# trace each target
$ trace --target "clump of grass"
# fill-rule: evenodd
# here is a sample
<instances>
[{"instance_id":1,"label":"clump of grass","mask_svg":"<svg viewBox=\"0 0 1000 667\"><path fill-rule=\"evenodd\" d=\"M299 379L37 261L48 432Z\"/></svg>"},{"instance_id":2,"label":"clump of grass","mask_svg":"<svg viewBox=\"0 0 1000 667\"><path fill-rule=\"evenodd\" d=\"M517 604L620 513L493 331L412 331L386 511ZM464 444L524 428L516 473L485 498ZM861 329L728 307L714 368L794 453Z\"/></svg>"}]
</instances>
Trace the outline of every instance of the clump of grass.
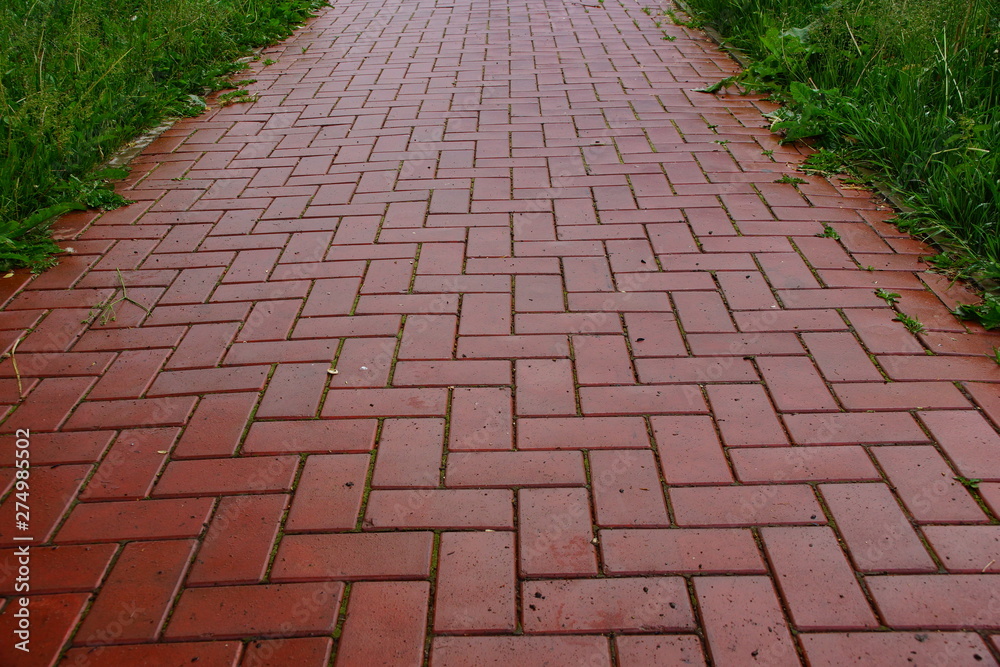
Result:
<instances>
[{"instance_id":1,"label":"clump of grass","mask_svg":"<svg viewBox=\"0 0 1000 667\"><path fill-rule=\"evenodd\" d=\"M976 478L969 478L961 476L956 476L952 478L958 482L965 487L972 490L978 489L980 484L983 480Z\"/></svg>"},{"instance_id":2,"label":"clump of grass","mask_svg":"<svg viewBox=\"0 0 1000 667\"><path fill-rule=\"evenodd\" d=\"M217 99L219 106L227 106L239 103L251 103L257 101L259 96L252 94L246 90L240 89L221 94Z\"/></svg>"},{"instance_id":3,"label":"clump of grass","mask_svg":"<svg viewBox=\"0 0 1000 667\"><path fill-rule=\"evenodd\" d=\"M970 304L965 304L959 305L952 313L961 319L979 321L985 329L990 330L1000 328L1000 299L994 295L990 294L986 294L982 303L976 305Z\"/></svg>"},{"instance_id":4,"label":"clump of grass","mask_svg":"<svg viewBox=\"0 0 1000 667\"><path fill-rule=\"evenodd\" d=\"M662 9L662 14L669 17L674 25L696 29L702 27L702 22L697 18L692 18L687 20L683 19L672 9Z\"/></svg>"},{"instance_id":5,"label":"clump of grass","mask_svg":"<svg viewBox=\"0 0 1000 667\"><path fill-rule=\"evenodd\" d=\"M843 157L835 151L822 148L820 150L808 156L799 167L804 173L817 174L825 176L831 176L845 172L845 167Z\"/></svg>"},{"instance_id":6,"label":"clump of grass","mask_svg":"<svg viewBox=\"0 0 1000 667\"><path fill-rule=\"evenodd\" d=\"M55 205L68 202L107 208L124 202L107 184L110 175L93 173L117 148L168 115L195 115L205 108L199 96L212 84L240 69L233 61L255 47L279 40L289 34L326 0L133 0L129 2L98 0L7 0L0 4L0 153L0 220L0 270L23 263L27 255L18 251L31 238L38 241Z\"/></svg>"},{"instance_id":7,"label":"clump of grass","mask_svg":"<svg viewBox=\"0 0 1000 667\"><path fill-rule=\"evenodd\" d=\"M906 329L912 333L916 334L924 332L926 329L925 325L916 318L907 315L903 313L900 313L893 319L902 323Z\"/></svg>"},{"instance_id":8,"label":"clump of grass","mask_svg":"<svg viewBox=\"0 0 1000 667\"><path fill-rule=\"evenodd\" d=\"M875 295L879 298L883 300L892 307L901 297L901 295L881 288L875 290Z\"/></svg>"},{"instance_id":9,"label":"clump of grass","mask_svg":"<svg viewBox=\"0 0 1000 667\"><path fill-rule=\"evenodd\" d=\"M823 226L823 232L816 235L819 237L830 238L836 240L840 240L840 235L834 228L829 225L824 223Z\"/></svg>"},{"instance_id":10,"label":"clump of grass","mask_svg":"<svg viewBox=\"0 0 1000 667\"><path fill-rule=\"evenodd\" d=\"M922 234L967 259L963 264L967 272L995 280L1000 277L1000 102L1000 0L847 0L832 3L822 0L688 0L697 13L755 61L744 74L708 87L709 93L735 83L771 94L786 105L772 116L772 128L789 140L811 138L828 149L810 165L818 172L842 171L845 163L872 168L912 210L900 217L906 230Z\"/></svg>"},{"instance_id":11,"label":"clump of grass","mask_svg":"<svg viewBox=\"0 0 1000 667\"><path fill-rule=\"evenodd\" d=\"M48 233L48 226L52 220L64 213L74 210L84 210L86 206L76 203L61 203L37 211L25 219L18 221L0 219L0 269L5 271L11 268L23 266L29 267L34 271L39 271L52 265L52 257L61 250L51 239Z\"/></svg>"}]
</instances>

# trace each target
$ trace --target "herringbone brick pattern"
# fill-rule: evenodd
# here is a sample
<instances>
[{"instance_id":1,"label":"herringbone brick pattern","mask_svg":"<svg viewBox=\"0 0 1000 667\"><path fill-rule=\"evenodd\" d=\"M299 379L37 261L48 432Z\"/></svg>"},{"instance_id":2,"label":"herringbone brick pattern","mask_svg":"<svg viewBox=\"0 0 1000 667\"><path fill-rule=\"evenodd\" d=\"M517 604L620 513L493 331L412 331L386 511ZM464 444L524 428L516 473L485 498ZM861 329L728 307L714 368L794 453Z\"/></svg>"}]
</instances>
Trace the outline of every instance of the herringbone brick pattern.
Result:
<instances>
[{"instance_id":1,"label":"herringbone brick pattern","mask_svg":"<svg viewBox=\"0 0 1000 667\"><path fill-rule=\"evenodd\" d=\"M137 203L112 212L70 215L59 232L74 253L44 275L3 280L2 344L16 355L0 364L3 439L31 429L32 652L13 651L14 604L0 612L0 663L22 665L583 665L992 664L1000 653L1000 368L986 356L1000 338L957 320L948 311L972 296L920 262L931 251L885 223L892 213L865 192L812 175L802 183L776 182L801 160L805 150L779 144L760 115L772 107L754 97L691 92L734 71L734 65L700 34L668 24L664 34L636 1L341 0L252 67L258 100L179 121L137 158L124 192ZM3 446L0 587L12 596L17 574L13 446ZM898 309L927 325L917 336L894 319ZM895 308L875 295L876 288L899 294Z\"/></svg>"}]
</instances>

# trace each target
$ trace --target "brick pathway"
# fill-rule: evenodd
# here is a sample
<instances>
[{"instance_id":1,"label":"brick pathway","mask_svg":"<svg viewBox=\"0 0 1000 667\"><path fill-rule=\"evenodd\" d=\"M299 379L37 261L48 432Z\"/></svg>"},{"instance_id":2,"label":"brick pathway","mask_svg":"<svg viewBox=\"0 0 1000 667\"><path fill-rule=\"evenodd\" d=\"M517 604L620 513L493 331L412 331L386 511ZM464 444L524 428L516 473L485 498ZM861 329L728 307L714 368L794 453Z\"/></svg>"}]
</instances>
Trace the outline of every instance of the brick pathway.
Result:
<instances>
[{"instance_id":1,"label":"brick pathway","mask_svg":"<svg viewBox=\"0 0 1000 667\"><path fill-rule=\"evenodd\" d=\"M179 122L136 159L127 194L139 202L111 213L70 215L61 225L75 254L33 281L23 274L3 281L2 344L15 349L24 400L10 359L0 364L4 441L0 488L14 484L14 430L31 429L30 529L17 532L13 494L0 503L0 586L10 596L17 580L16 535L31 535L31 654L14 652L16 597L0 613L0 663L22 665L375 665L513 665L830 664L992 664L1000 653L1000 560L1000 368L985 356L1000 340L948 314L968 294L919 263L928 248L898 233L867 193L813 176L800 184L776 182L802 155L768 134L754 98L689 92L734 71L732 63L701 36L667 24L664 34L634 0L464 3L341 1L254 67L260 99ZM919 319L928 331L916 337L894 319L898 310ZM113 322L91 307L122 297ZM901 295L895 309L875 294L876 287Z\"/></svg>"}]
</instances>

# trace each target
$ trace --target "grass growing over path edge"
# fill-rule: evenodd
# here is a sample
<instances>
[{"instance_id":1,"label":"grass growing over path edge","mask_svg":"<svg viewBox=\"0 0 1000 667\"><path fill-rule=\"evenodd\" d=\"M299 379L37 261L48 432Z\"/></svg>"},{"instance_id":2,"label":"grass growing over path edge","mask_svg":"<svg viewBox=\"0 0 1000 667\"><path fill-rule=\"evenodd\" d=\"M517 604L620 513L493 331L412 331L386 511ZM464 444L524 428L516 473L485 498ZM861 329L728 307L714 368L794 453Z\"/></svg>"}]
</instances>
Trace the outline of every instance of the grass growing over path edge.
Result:
<instances>
[{"instance_id":1,"label":"grass growing over path edge","mask_svg":"<svg viewBox=\"0 0 1000 667\"><path fill-rule=\"evenodd\" d=\"M200 97L209 89L224 89L227 77L241 68L235 61L252 50L287 37L317 9L329 3L324 0L7 0L0 8L0 152L0 272L22 265L37 271L51 264L51 255L60 249L49 239L47 226L60 214L72 209L114 208L126 202L111 189L109 182L124 175L121 170L96 170L120 147L167 117L199 114L205 107Z\"/></svg>"},{"instance_id":2,"label":"grass growing over path edge","mask_svg":"<svg viewBox=\"0 0 1000 667\"><path fill-rule=\"evenodd\" d=\"M996 288L1000 275L1000 0L834 0L685 0L698 19L714 26L729 44L748 54L753 62L742 74L714 89L737 83L746 89L766 92L785 106L771 116L772 128L787 140L809 139L825 148L805 165L826 174L853 164L873 171L906 207L897 221L902 228L934 242L947 250L934 259L942 273L978 279L981 285Z\"/></svg>"}]
</instances>

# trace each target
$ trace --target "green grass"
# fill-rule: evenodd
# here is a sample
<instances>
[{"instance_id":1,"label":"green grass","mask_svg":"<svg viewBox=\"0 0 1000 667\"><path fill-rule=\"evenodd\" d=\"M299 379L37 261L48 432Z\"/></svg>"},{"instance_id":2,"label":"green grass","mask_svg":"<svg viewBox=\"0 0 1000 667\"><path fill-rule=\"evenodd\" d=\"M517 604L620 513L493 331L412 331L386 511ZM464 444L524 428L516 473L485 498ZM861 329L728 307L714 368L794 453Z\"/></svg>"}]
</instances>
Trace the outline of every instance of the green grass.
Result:
<instances>
[{"instance_id":1,"label":"green grass","mask_svg":"<svg viewBox=\"0 0 1000 667\"><path fill-rule=\"evenodd\" d=\"M893 319L902 323L906 329L912 333L917 334L924 332L926 329L925 325L916 318L907 315L903 313L900 313Z\"/></svg>"},{"instance_id":2,"label":"green grass","mask_svg":"<svg viewBox=\"0 0 1000 667\"><path fill-rule=\"evenodd\" d=\"M784 133L786 140L813 138L824 147L823 166L853 164L873 169L913 210L902 217L904 227L946 246L952 255L951 267L985 279L1000 279L1000 25L1000 0L729 0L688 0L694 11L755 61L736 81L749 88L773 93L785 106L772 117L774 130Z\"/></svg>"},{"instance_id":3,"label":"green grass","mask_svg":"<svg viewBox=\"0 0 1000 667\"><path fill-rule=\"evenodd\" d=\"M881 288L875 290L875 295L880 298L886 301L886 303L892 306L901 298L901 295Z\"/></svg>"},{"instance_id":4,"label":"green grass","mask_svg":"<svg viewBox=\"0 0 1000 667\"><path fill-rule=\"evenodd\" d=\"M107 187L107 180L121 175L93 172L119 147L168 115L196 115L203 107L198 97L209 87L225 87L218 81L240 69L233 61L256 47L284 38L325 0L6 0L0 4L0 166L0 269L21 265L42 266L52 248L44 227L65 202L109 208L125 203Z\"/></svg>"}]
</instances>

